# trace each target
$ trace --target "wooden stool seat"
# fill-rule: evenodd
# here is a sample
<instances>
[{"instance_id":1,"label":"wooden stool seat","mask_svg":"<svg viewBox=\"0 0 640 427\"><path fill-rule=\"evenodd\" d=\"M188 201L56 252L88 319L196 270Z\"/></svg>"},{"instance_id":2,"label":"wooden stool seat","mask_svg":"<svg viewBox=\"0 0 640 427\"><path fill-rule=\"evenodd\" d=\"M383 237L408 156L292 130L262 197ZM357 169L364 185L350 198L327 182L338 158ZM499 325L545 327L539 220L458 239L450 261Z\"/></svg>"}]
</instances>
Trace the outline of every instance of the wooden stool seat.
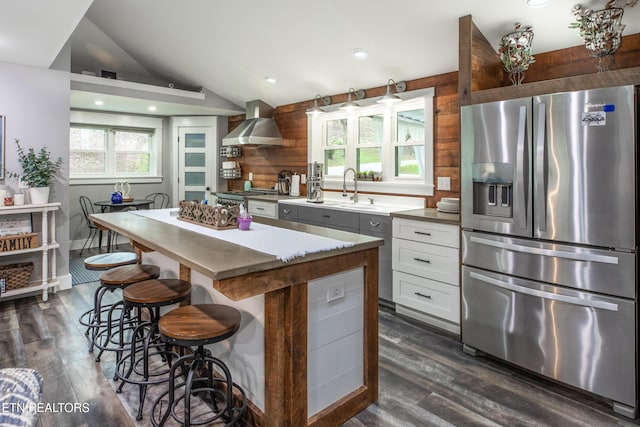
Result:
<instances>
[{"instance_id":1,"label":"wooden stool seat","mask_svg":"<svg viewBox=\"0 0 640 427\"><path fill-rule=\"evenodd\" d=\"M156 279L159 275L160 269L157 265L143 264L134 264L130 265L126 265L104 271L100 276L101 285L106 286L110 285L115 286L121 286L151 279Z\"/></svg>"},{"instance_id":2,"label":"wooden stool seat","mask_svg":"<svg viewBox=\"0 0 640 427\"><path fill-rule=\"evenodd\" d=\"M121 350L120 339L116 336L122 328L117 327L120 322L116 319L122 318L125 309L123 300L103 307L102 298L107 291L113 292L131 285L135 283L158 278L161 269L155 265L143 264L132 264L113 268L102 272L100 276L100 286L94 301L94 316L91 328L91 334L90 353L95 345L100 351L96 358L98 363L104 351L114 351L118 352ZM106 313L106 320L101 316Z\"/></svg>"},{"instance_id":3,"label":"wooden stool seat","mask_svg":"<svg viewBox=\"0 0 640 427\"><path fill-rule=\"evenodd\" d=\"M200 304L180 307L162 316L159 323L159 331L163 339L173 344L185 346L201 346L224 340L237 332L240 326L241 314L236 308L219 304Z\"/></svg>"},{"instance_id":4,"label":"wooden stool seat","mask_svg":"<svg viewBox=\"0 0 640 427\"><path fill-rule=\"evenodd\" d=\"M139 385L139 403L136 418L139 422L142 418L147 387L169 381L169 373L170 365L152 363L151 359L170 360L179 357L177 353L173 352L165 346L158 335L158 324L161 308L189 300L192 286L190 282L179 279L162 278L164 279L152 279L132 284L123 289L123 300L126 309L147 309L149 313L149 320L138 324L133 330L128 345L123 339L125 328L124 317L121 315L118 337L122 340L119 342L121 350L116 353L116 378L122 380L116 392L120 393L126 384Z\"/></svg>"},{"instance_id":5,"label":"wooden stool seat","mask_svg":"<svg viewBox=\"0 0 640 427\"><path fill-rule=\"evenodd\" d=\"M162 279L156 279L146 280L126 287L123 292L123 298L125 303L142 306L169 305L183 300L190 296L191 288L191 283L185 280L164 278Z\"/></svg>"},{"instance_id":6,"label":"wooden stool seat","mask_svg":"<svg viewBox=\"0 0 640 427\"><path fill-rule=\"evenodd\" d=\"M125 265L134 264L138 262L138 255L133 252L113 252L109 253L99 254L86 258L84 261L85 268L89 270L106 270Z\"/></svg>"},{"instance_id":7,"label":"wooden stool seat","mask_svg":"<svg viewBox=\"0 0 640 427\"><path fill-rule=\"evenodd\" d=\"M223 422L227 427L242 425L241 420L247 409L247 400L245 391L232 381L231 372L222 360L214 356L203 346L227 339L239 330L242 314L236 309L227 305L215 304L200 304L179 307L162 316L158 324L159 334L165 343L189 348L197 347L188 354L184 354L173 363L169 372L168 390L158 396L151 411L151 421L154 427L163 426L170 416L181 426L202 425L211 425ZM192 397L204 395L208 396L212 404L211 411L200 414L192 421L191 406Z\"/></svg>"}]
</instances>

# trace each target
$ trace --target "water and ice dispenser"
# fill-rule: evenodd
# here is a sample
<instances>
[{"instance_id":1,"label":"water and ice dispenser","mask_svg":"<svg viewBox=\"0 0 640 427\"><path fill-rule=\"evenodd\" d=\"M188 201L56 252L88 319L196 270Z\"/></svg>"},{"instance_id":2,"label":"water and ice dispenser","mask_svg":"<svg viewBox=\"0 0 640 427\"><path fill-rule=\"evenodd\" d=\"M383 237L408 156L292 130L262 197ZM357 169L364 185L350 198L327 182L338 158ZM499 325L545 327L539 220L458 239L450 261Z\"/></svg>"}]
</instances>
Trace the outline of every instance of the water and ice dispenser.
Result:
<instances>
[{"instance_id":1,"label":"water and ice dispenser","mask_svg":"<svg viewBox=\"0 0 640 427\"><path fill-rule=\"evenodd\" d=\"M473 214L510 218L513 217L513 165L509 163L474 163L472 168L473 178Z\"/></svg>"}]
</instances>

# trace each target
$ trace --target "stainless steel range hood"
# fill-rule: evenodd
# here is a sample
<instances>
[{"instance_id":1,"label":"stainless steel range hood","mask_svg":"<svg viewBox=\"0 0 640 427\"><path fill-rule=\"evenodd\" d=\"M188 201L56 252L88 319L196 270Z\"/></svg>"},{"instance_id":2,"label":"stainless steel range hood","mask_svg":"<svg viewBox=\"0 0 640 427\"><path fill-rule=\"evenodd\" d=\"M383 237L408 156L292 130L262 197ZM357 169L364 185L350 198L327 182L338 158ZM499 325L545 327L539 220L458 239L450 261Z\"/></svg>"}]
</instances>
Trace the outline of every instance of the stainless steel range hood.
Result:
<instances>
[{"instance_id":1,"label":"stainless steel range hood","mask_svg":"<svg viewBox=\"0 0 640 427\"><path fill-rule=\"evenodd\" d=\"M281 134L273 117L273 107L260 100L255 100L246 103L246 120L221 140L223 146L243 145L266 146L279 146L283 144L283 140Z\"/></svg>"}]
</instances>

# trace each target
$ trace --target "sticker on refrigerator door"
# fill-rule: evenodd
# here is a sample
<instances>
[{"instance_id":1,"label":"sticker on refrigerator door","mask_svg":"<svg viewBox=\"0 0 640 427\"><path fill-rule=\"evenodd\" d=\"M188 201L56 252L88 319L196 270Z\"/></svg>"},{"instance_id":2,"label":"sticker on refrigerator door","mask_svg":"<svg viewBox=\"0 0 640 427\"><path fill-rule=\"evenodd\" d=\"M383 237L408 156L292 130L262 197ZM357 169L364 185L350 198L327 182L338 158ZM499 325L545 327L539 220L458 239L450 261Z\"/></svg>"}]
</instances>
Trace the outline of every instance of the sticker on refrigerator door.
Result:
<instances>
[{"instance_id":1,"label":"sticker on refrigerator door","mask_svg":"<svg viewBox=\"0 0 640 427\"><path fill-rule=\"evenodd\" d=\"M597 111L593 112L582 112L582 126L602 126L606 125L606 113L602 111Z\"/></svg>"}]
</instances>

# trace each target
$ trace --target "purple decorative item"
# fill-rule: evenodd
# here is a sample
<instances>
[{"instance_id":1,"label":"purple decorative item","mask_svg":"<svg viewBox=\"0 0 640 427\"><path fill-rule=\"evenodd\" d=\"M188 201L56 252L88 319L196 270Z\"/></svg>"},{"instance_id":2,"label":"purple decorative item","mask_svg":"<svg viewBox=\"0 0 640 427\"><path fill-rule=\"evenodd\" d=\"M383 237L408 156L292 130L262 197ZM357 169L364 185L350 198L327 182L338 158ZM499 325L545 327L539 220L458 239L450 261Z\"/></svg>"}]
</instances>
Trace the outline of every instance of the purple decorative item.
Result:
<instances>
[{"instance_id":1,"label":"purple decorative item","mask_svg":"<svg viewBox=\"0 0 640 427\"><path fill-rule=\"evenodd\" d=\"M251 216L248 216L244 217L239 217L238 220L239 229L245 231L250 229L250 226L252 221L252 217Z\"/></svg>"}]
</instances>

